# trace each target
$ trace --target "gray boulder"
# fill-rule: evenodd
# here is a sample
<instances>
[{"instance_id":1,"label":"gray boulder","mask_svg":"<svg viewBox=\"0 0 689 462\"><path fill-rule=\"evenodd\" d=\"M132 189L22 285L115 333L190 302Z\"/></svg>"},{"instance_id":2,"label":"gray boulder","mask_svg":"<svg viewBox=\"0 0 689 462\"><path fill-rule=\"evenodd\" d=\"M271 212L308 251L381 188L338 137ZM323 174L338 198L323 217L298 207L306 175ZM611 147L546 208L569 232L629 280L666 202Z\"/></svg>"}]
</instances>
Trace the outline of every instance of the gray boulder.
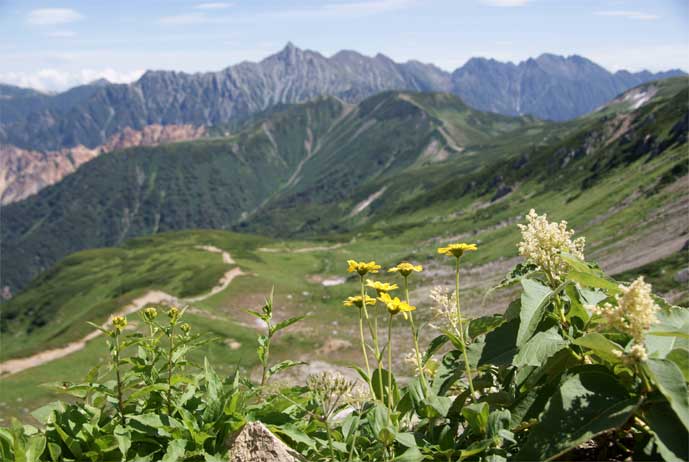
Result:
<instances>
[{"instance_id":1,"label":"gray boulder","mask_svg":"<svg viewBox=\"0 0 689 462\"><path fill-rule=\"evenodd\" d=\"M301 462L305 460L297 453L290 448L273 434L260 422L249 422L238 432L230 442L229 457L230 462Z\"/></svg>"}]
</instances>

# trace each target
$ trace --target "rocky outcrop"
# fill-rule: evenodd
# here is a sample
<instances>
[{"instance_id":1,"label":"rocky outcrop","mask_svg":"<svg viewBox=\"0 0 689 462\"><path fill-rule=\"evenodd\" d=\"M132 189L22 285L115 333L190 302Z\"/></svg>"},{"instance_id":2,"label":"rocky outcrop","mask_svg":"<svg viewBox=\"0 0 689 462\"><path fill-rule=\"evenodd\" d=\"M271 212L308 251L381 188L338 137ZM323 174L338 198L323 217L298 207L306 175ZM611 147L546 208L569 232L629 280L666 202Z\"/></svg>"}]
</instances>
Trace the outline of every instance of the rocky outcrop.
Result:
<instances>
[{"instance_id":1,"label":"rocky outcrop","mask_svg":"<svg viewBox=\"0 0 689 462\"><path fill-rule=\"evenodd\" d=\"M239 432L235 437L228 441L229 449L228 456L230 462L301 462L305 460L297 453L291 449L274 435L260 422L248 422Z\"/></svg>"},{"instance_id":2,"label":"rocky outcrop","mask_svg":"<svg viewBox=\"0 0 689 462\"><path fill-rule=\"evenodd\" d=\"M95 148L89 148L82 145L53 151L39 151L19 148L11 145L0 145L0 203L5 204L21 200L36 193L42 189L59 181L64 177L76 170L79 166L103 153L135 146L153 146L178 141L197 139L205 134L205 128L188 125L162 125L157 124L146 126L140 130L134 130L128 127L109 138L106 143Z\"/></svg>"}]
</instances>

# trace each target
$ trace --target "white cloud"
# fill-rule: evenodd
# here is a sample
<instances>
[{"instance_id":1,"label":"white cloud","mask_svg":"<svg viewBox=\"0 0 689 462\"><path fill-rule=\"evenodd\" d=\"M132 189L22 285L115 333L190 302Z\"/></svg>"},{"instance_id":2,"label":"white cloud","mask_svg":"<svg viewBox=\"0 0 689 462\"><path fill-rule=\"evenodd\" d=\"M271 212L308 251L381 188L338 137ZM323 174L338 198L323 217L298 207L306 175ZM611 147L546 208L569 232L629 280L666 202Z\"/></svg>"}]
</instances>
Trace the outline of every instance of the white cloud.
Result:
<instances>
[{"instance_id":1,"label":"white cloud","mask_svg":"<svg viewBox=\"0 0 689 462\"><path fill-rule=\"evenodd\" d=\"M312 8L294 9L286 9L263 13L251 17L234 15L230 16L226 15L222 16L212 15L205 11L193 12L161 17L158 21L163 24L174 25L240 23L238 22L252 23L259 19L291 18L302 19L310 19L328 17L358 17L372 15L404 9L416 4L419 0L357 0L355 1L332 1L328 3L324 3ZM215 3L201 4L202 5L216 5ZM206 10L212 9L207 7Z\"/></svg>"},{"instance_id":2,"label":"white cloud","mask_svg":"<svg viewBox=\"0 0 689 462\"><path fill-rule=\"evenodd\" d=\"M214 22L219 22L221 18L209 16L207 13L200 12L198 13L192 13L168 16L160 17L159 22L163 24L174 25L179 25L200 24Z\"/></svg>"},{"instance_id":3,"label":"white cloud","mask_svg":"<svg viewBox=\"0 0 689 462\"><path fill-rule=\"evenodd\" d=\"M610 10L608 11L597 11L593 13L596 15L601 16L620 17L628 19L637 20L645 20L647 21L660 19L660 16L653 14L638 11L618 10Z\"/></svg>"},{"instance_id":4,"label":"white cloud","mask_svg":"<svg viewBox=\"0 0 689 462\"><path fill-rule=\"evenodd\" d=\"M124 72L109 68L99 69L84 69L72 72L49 68L50 69L42 69L36 72L10 72L0 73L0 82L31 88L46 92L50 92L63 91L74 86L81 85L103 78L113 83L128 83L136 80L143 74L143 70L124 71Z\"/></svg>"},{"instance_id":5,"label":"white cloud","mask_svg":"<svg viewBox=\"0 0 689 462\"><path fill-rule=\"evenodd\" d=\"M63 24L75 22L84 19L84 16L75 10L66 8L49 8L45 9L37 9L30 11L30 12L27 18L27 23L35 25L50 25Z\"/></svg>"},{"instance_id":6,"label":"white cloud","mask_svg":"<svg viewBox=\"0 0 689 462\"><path fill-rule=\"evenodd\" d=\"M196 9L209 10L216 10L225 9L230 7L234 5L232 3L224 2L209 2L207 3L201 3L196 5L195 7Z\"/></svg>"},{"instance_id":7,"label":"white cloud","mask_svg":"<svg viewBox=\"0 0 689 462\"><path fill-rule=\"evenodd\" d=\"M328 3L315 11L327 14L348 15L364 15L375 14L407 8L416 2L415 0L363 0L352 2L342 2Z\"/></svg>"},{"instance_id":8,"label":"white cloud","mask_svg":"<svg viewBox=\"0 0 689 462\"><path fill-rule=\"evenodd\" d=\"M47 36L53 38L68 38L75 37L76 33L74 31L70 30L54 30L56 31L51 31L47 33Z\"/></svg>"},{"instance_id":9,"label":"white cloud","mask_svg":"<svg viewBox=\"0 0 689 462\"><path fill-rule=\"evenodd\" d=\"M501 7L517 7L524 6L531 0L481 0L482 3L487 5Z\"/></svg>"}]
</instances>

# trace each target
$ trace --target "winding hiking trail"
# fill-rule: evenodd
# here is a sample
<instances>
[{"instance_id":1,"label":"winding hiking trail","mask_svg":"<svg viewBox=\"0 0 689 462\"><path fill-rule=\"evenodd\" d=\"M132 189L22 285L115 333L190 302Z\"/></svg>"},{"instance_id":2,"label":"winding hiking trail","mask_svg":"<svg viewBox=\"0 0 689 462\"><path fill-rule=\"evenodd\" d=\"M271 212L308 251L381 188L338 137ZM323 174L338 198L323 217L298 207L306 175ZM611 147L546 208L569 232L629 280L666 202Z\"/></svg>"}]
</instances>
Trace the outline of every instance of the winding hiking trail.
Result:
<instances>
[{"instance_id":1,"label":"winding hiking trail","mask_svg":"<svg viewBox=\"0 0 689 462\"><path fill-rule=\"evenodd\" d=\"M238 276L245 274L237 265L225 273L214 287L207 293L199 296L181 299L158 290L152 290L137 298L117 312L111 316L128 315L137 312L147 305L165 302L173 304L179 304L197 302L204 300L226 289L233 280ZM66 346L43 351L28 357L13 359L0 363L0 379L17 373L67 356L83 349L87 343L103 333L99 330L94 330L80 340L66 344ZM221 254L224 264L236 264L229 253L213 246L197 246L196 248L213 253ZM108 328L109 321L102 325L103 328Z\"/></svg>"}]
</instances>

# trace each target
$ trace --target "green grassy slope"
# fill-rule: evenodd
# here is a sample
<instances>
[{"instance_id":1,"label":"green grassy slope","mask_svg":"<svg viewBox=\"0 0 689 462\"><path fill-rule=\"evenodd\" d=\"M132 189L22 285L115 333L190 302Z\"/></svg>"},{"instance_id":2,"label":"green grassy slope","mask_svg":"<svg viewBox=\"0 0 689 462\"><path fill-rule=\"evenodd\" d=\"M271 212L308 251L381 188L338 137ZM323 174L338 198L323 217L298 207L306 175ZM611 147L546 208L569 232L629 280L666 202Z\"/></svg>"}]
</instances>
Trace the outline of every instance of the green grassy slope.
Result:
<instances>
[{"instance_id":1,"label":"green grassy slope","mask_svg":"<svg viewBox=\"0 0 689 462\"><path fill-rule=\"evenodd\" d=\"M485 143L491 136L537 123L530 119L485 114L469 109L455 97L446 95L410 95L399 93L385 93L368 99L356 106L349 106L334 98L323 98L308 104L283 107L232 136L147 148L135 148L98 157L59 183L26 200L3 208L2 249L0 259L4 272L3 286L8 286L15 292L66 255L81 249L116 245L131 237L179 229L202 228L228 229L233 226L252 221L255 211L274 203L272 210L280 209L280 197L299 197L306 201L343 200L363 183L379 177L388 178L414 166L462 155L460 143ZM266 231L279 234L284 226L276 219Z\"/></svg>"}]
</instances>

